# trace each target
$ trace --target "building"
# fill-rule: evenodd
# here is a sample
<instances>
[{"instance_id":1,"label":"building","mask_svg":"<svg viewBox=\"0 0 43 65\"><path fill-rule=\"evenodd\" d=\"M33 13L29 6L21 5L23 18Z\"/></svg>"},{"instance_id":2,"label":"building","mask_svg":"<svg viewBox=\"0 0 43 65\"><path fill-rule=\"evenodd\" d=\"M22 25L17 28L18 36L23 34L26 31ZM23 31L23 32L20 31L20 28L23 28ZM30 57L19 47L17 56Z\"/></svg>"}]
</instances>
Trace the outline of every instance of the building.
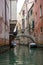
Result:
<instances>
[{"instance_id":1,"label":"building","mask_svg":"<svg viewBox=\"0 0 43 65\"><path fill-rule=\"evenodd\" d=\"M38 43L43 44L43 0L35 0L34 3L34 12L35 22L34 20L35 28L34 29L36 40Z\"/></svg>"},{"instance_id":2,"label":"building","mask_svg":"<svg viewBox=\"0 0 43 65\"><path fill-rule=\"evenodd\" d=\"M18 21L19 21L21 25L21 29L20 34L27 34L26 28L27 26L27 2L30 0L25 0L22 7L20 12L18 16L20 17L18 17ZM27 38L25 37L20 37L20 44L24 44L22 43L27 44ZM19 27L20 29L20 26Z\"/></svg>"},{"instance_id":3,"label":"building","mask_svg":"<svg viewBox=\"0 0 43 65\"><path fill-rule=\"evenodd\" d=\"M25 10L26 12L25 7L25 3L24 3L22 8L20 12L20 14L22 18L21 17L22 25L22 31L24 34L25 28L25 19L26 21L25 16Z\"/></svg>"},{"instance_id":4,"label":"building","mask_svg":"<svg viewBox=\"0 0 43 65\"><path fill-rule=\"evenodd\" d=\"M17 22L17 0L10 0L10 32L12 33L13 32Z\"/></svg>"},{"instance_id":5,"label":"building","mask_svg":"<svg viewBox=\"0 0 43 65\"><path fill-rule=\"evenodd\" d=\"M22 27L22 32L26 34L27 32L26 33L27 23L27 14L28 8L27 7L29 0L25 0L21 10L20 12L21 20L22 24L21 22L22 26L21 29Z\"/></svg>"},{"instance_id":6,"label":"building","mask_svg":"<svg viewBox=\"0 0 43 65\"><path fill-rule=\"evenodd\" d=\"M10 10L9 8L10 12L10 30L9 41L11 47L11 44L12 40L16 37L17 33L18 32L14 32L15 27L17 22L17 0L10 0L10 8L9 6Z\"/></svg>"},{"instance_id":7,"label":"building","mask_svg":"<svg viewBox=\"0 0 43 65\"><path fill-rule=\"evenodd\" d=\"M9 28L10 30L9 25L9 0L0 0L0 45L9 45L9 30L10 32Z\"/></svg>"},{"instance_id":8,"label":"building","mask_svg":"<svg viewBox=\"0 0 43 65\"><path fill-rule=\"evenodd\" d=\"M33 3L30 8L28 12L28 23L27 28L28 26L28 32L30 35L34 35L34 13L33 9L34 7L34 3Z\"/></svg>"},{"instance_id":9,"label":"building","mask_svg":"<svg viewBox=\"0 0 43 65\"><path fill-rule=\"evenodd\" d=\"M17 17L17 21L18 21L16 26L18 26L18 31L19 29L18 33L21 32L22 26L22 22L21 18L22 18L21 14L19 13Z\"/></svg>"}]
</instances>

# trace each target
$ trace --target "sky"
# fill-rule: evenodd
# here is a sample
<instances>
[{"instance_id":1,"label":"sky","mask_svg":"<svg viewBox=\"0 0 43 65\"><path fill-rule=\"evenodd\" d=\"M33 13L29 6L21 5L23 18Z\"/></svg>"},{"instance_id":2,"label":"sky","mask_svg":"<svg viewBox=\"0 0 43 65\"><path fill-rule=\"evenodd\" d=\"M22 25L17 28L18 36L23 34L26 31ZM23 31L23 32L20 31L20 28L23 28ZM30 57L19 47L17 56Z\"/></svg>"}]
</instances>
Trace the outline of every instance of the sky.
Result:
<instances>
[{"instance_id":1,"label":"sky","mask_svg":"<svg viewBox=\"0 0 43 65\"><path fill-rule=\"evenodd\" d=\"M25 0L18 0L17 7L17 12L19 13Z\"/></svg>"},{"instance_id":2,"label":"sky","mask_svg":"<svg viewBox=\"0 0 43 65\"><path fill-rule=\"evenodd\" d=\"M25 0L18 0L17 7L17 12L19 13ZM29 2L33 1L34 0L29 0Z\"/></svg>"}]
</instances>

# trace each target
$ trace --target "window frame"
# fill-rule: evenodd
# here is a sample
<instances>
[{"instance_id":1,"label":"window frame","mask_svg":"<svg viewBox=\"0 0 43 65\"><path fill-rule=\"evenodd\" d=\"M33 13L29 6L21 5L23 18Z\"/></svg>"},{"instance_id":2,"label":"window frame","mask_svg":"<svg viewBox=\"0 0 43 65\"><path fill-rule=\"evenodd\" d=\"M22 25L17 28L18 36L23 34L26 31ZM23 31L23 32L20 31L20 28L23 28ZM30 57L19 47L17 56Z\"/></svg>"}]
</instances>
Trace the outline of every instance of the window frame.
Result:
<instances>
[{"instance_id":1,"label":"window frame","mask_svg":"<svg viewBox=\"0 0 43 65\"><path fill-rule=\"evenodd\" d=\"M42 5L40 5L40 17L42 17Z\"/></svg>"}]
</instances>

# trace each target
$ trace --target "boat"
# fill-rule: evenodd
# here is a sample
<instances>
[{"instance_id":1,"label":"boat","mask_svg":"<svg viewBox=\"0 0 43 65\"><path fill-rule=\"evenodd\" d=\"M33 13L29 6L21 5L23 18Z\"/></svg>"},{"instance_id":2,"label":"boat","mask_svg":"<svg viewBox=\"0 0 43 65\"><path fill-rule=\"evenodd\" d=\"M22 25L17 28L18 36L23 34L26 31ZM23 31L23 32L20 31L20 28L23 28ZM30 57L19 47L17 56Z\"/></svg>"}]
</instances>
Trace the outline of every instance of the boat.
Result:
<instances>
[{"instance_id":1,"label":"boat","mask_svg":"<svg viewBox=\"0 0 43 65\"><path fill-rule=\"evenodd\" d=\"M37 44L35 43L30 43L29 46L29 48L37 48Z\"/></svg>"},{"instance_id":2,"label":"boat","mask_svg":"<svg viewBox=\"0 0 43 65\"><path fill-rule=\"evenodd\" d=\"M16 41L12 41L11 45L12 47L16 47Z\"/></svg>"}]
</instances>

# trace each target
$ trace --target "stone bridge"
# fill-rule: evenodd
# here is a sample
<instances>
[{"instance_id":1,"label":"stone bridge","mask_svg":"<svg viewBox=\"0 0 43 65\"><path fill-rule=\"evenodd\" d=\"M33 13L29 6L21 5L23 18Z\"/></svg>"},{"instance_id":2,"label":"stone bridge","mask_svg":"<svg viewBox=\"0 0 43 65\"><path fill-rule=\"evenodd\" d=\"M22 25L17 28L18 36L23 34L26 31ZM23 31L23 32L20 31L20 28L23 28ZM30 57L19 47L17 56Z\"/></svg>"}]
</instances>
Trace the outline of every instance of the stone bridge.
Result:
<instances>
[{"instance_id":1,"label":"stone bridge","mask_svg":"<svg viewBox=\"0 0 43 65\"><path fill-rule=\"evenodd\" d=\"M24 39L25 38L29 39L28 38L33 42L35 42L35 37L31 35L27 34L19 34L15 37L20 38L22 37ZM24 41L25 40L23 40L23 41Z\"/></svg>"}]
</instances>

